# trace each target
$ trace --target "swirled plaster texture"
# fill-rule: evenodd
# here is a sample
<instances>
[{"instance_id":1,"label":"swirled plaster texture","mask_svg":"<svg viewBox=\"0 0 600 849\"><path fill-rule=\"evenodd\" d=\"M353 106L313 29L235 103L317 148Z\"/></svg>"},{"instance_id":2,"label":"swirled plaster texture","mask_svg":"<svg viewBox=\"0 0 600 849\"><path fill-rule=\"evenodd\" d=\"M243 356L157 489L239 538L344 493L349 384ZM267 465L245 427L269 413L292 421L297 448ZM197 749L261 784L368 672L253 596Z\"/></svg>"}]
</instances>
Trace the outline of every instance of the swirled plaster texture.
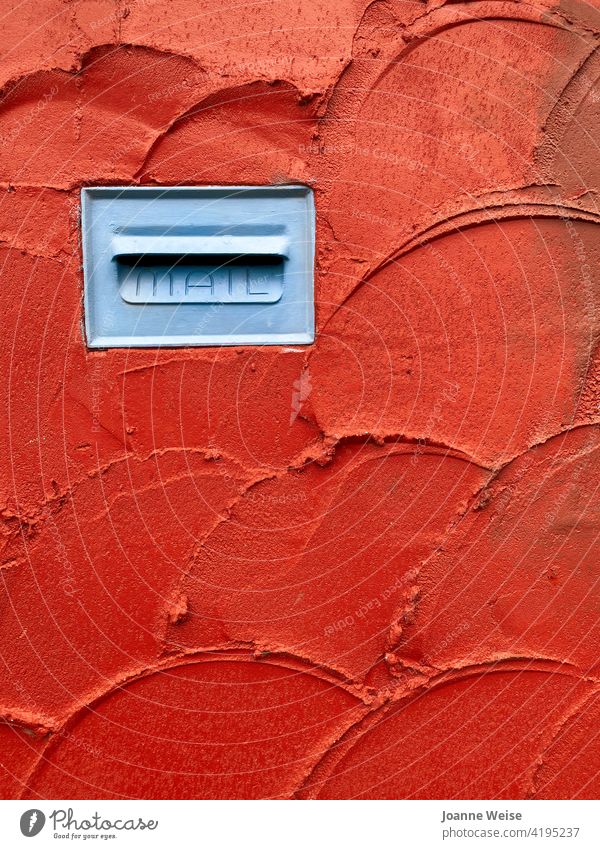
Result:
<instances>
[{"instance_id":1,"label":"swirled plaster texture","mask_svg":"<svg viewBox=\"0 0 600 849\"><path fill-rule=\"evenodd\" d=\"M0 62L0 269L2 393L0 628L0 792L4 798L291 798L552 798L597 796L600 747L599 587L600 357L600 156L600 10L597 2L440 2L331 0L303 3L276 0L227 8L211 0L26 0L1 11L8 47ZM79 189L88 184L268 184L300 181L314 187L317 209L317 340L308 349L258 348L87 351L83 338Z\"/></svg>"}]
</instances>

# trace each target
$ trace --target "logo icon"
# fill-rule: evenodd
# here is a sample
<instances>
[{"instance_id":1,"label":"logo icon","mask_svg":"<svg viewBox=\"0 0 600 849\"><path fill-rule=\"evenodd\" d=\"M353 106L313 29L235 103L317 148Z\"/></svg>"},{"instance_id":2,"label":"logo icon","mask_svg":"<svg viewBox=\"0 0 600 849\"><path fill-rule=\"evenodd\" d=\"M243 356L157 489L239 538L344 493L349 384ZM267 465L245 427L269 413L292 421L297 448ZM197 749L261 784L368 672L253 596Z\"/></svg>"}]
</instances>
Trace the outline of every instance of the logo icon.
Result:
<instances>
[{"instance_id":1,"label":"logo icon","mask_svg":"<svg viewBox=\"0 0 600 849\"><path fill-rule=\"evenodd\" d=\"M311 378L308 368L301 372L300 378L293 382L293 389L291 403L290 426L294 423L301 411L303 404L309 397L312 389Z\"/></svg>"},{"instance_id":2,"label":"logo icon","mask_svg":"<svg viewBox=\"0 0 600 849\"><path fill-rule=\"evenodd\" d=\"M30 809L23 813L20 820L20 828L23 835L29 837L35 836L40 833L44 826L46 818L43 812L38 809Z\"/></svg>"}]
</instances>

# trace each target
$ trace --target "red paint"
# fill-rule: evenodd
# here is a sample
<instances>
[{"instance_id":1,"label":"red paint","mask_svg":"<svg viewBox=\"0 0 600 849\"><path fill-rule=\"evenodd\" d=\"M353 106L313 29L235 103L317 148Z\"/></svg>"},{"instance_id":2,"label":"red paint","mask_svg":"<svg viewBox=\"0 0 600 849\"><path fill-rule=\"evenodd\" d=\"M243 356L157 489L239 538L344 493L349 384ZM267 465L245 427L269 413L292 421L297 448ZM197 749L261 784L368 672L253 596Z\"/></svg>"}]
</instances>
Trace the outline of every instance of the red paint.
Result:
<instances>
[{"instance_id":1,"label":"red paint","mask_svg":"<svg viewBox=\"0 0 600 849\"><path fill-rule=\"evenodd\" d=\"M291 4L279 1L232 12L218 4L80 2L22 3L6 16L11 51L2 59L0 248L3 331L0 338L4 451L0 454L2 557L0 593L0 792L5 797L284 797L549 798L598 796L598 748L587 733L598 713L598 431L600 395L597 214L599 100L589 88L598 74L594 35L600 13L590 4L453 3L435 9L413 2ZM317 201L317 341L310 349L194 349L88 352L82 338L79 188L89 184L283 183L310 183Z\"/></svg>"}]
</instances>

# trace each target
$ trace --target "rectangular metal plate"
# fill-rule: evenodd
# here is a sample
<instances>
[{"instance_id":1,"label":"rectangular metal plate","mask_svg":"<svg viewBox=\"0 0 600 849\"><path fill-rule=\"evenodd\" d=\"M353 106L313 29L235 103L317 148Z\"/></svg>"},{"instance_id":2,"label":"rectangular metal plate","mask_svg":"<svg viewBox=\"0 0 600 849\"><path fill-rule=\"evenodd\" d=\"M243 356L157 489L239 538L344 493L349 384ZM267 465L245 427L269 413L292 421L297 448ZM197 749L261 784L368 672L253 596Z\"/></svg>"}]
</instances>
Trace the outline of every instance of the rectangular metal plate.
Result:
<instances>
[{"instance_id":1,"label":"rectangular metal plate","mask_svg":"<svg viewBox=\"0 0 600 849\"><path fill-rule=\"evenodd\" d=\"M314 311L313 282L315 217L312 191L304 186L214 187L189 188L103 187L82 189L85 326L88 345L95 348L212 345L310 344L314 339Z\"/></svg>"}]
</instances>

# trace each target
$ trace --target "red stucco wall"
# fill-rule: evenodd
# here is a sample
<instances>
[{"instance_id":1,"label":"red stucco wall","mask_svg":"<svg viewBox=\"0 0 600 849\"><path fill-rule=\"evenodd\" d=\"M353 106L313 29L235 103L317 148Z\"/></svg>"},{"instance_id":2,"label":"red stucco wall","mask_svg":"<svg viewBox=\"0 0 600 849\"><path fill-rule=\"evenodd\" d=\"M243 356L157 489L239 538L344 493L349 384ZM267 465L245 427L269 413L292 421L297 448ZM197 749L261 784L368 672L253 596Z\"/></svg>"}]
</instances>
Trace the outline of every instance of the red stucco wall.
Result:
<instances>
[{"instance_id":1,"label":"red stucco wall","mask_svg":"<svg viewBox=\"0 0 600 849\"><path fill-rule=\"evenodd\" d=\"M243 6L187 0L3 0L6 51L0 61L2 385L0 648L0 787L3 797L586 797L598 794L599 499L600 439L598 132L600 104L597 3L439 2L265 2ZM254 348L87 351L83 340L79 189L98 184L270 184L291 181L313 185L317 203L317 342L307 349Z\"/></svg>"}]
</instances>

